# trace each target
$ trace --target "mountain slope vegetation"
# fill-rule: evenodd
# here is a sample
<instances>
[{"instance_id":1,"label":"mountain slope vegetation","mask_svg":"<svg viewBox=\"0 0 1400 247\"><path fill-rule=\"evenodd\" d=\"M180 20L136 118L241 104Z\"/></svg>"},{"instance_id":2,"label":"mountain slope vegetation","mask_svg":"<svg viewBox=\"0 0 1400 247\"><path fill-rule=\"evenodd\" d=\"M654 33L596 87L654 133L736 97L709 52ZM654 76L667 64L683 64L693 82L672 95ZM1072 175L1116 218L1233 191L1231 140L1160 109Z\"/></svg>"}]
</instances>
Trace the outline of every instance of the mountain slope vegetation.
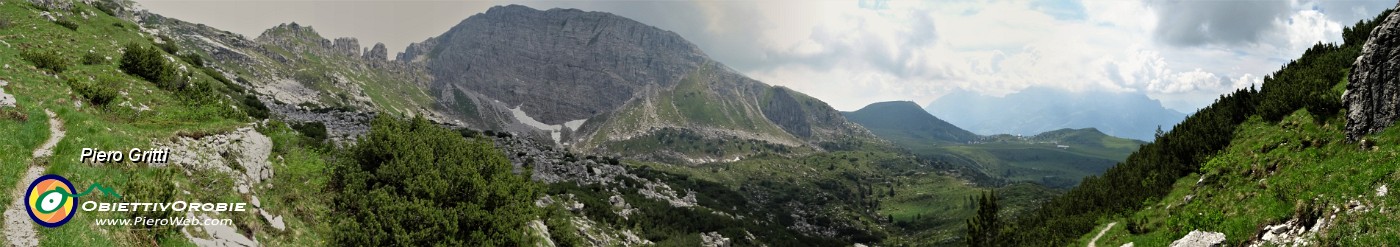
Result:
<instances>
[{"instance_id":1,"label":"mountain slope vegetation","mask_svg":"<svg viewBox=\"0 0 1400 247\"><path fill-rule=\"evenodd\" d=\"M395 237L415 235L432 244L545 243L574 246L661 245L694 246L724 238L737 245L808 246L846 246L857 243L953 244L961 235L962 220L973 213L964 199L988 187L981 174L912 155L879 140L820 101L790 89L768 86L710 62L686 72L670 86L645 86L639 97L620 100L618 109L569 113L590 117L577 129L585 134L561 133L561 137L612 137L612 131L658 136L662 150L648 142L602 141L596 150L571 148L552 141L510 111L521 109L544 124L560 124L523 103L510 105L464 85L434 84L429 57L389 62L380 46L361 55L354 39L325 39L308 26L284 23L252 38L139 10L121 1L6 1L0 2L0 56L6 93L16 97L17 107L0 107L0 160L62 175L76 182L109 184L126 197L83 197L97 202L190 201L250 204L252 210L241 212L138 214L87 211L64 227L35 229L39 245L251 245L428 244ZM86 147L114 150L153 146L171 148L177 159L166 164L82 163L67 158ZM94 219L139 217L227 218L232 225L144 227L96 225ZM55 158L32 159L28 154L46 138L50 127L67 131L54 148ZM10 165L0 170L0 189L12 190L29 182L20 180L27 167ZM672 162L620 155L655 151L707 158ZM414 219L435 206L469 214ZM483 180L499 186L478 193L452 194ZM1027 209L1037 201L1030 197L1005 201L1010 210ZM622 125L642 119L671 127L654 129ZM617 117L635 109L656 109L637 118ZM582 11L514 9L544 15ZM557 68L517 66L511 68L541 71ZM49 110L62 126L48 126ZM627 45L597 47L604 53ZM618 41L601 36L595 45ZM467 160L477 166L449 166ZM654 50L641 55L671 56Z\"/></svg>"},{"instance_id":2,"label":"mountain slope vegetation","mask_svg":"<svg viewBox=\"0 0 1400 247\"><path fill-rule=\"evenodd\" d=\"M1213 104L1199 111L1129 156L1126 161L1108 170L1104 175L1087 178L1077 187L1043 205L1040 209L1019 216L1005 232L1005 240L1016 245L1045 245L1069 242L1089 232L1103 219L1124 215L1154 207L1158 201L1176 200L1167 196L1194 174L1233 170L1240 171L1239 166L1273 166L1274 161L1262 164L1244 163L1266 155L1274 146L1242 160L1214 160L1231 156L1229 151L1234 144L1246 145L1260 141L1246 139L1286 135L1254 132L1258 129L1245 129L1240 126L1297 125L1279 121L1311 121L1329 123L1342 112L1341 97L1347 74L1372 29L1391 12L1387 11L1375 19L1361 22L1343 30L1344 44L1318 44L1307 50L1302 56L1265 78L1262 89L1243 89L1221 97ZM1147 223L1169 226L1171 234L1190 230L1183 227L1223 222L1217 210L1211 217L1193 223L1163 222ZM1323 132L1313 132L1321 139L1303 140L1308 146L1343 142ZM1290 205L1294 195L1271 198ZM1307 116L1288 120L1284 118L1302 110ZM1276 220L1277 213L1261 213L1259 217ZM1285 188L1274 190L1285 193L1306 188ZM1226 235L1234 242L1248 237ZM1174 219L1195 217L1173 214ZM1270 187L1261 180L1257 186ZM1277 208L1260 204L1263 209ZM1237 197L1245 194L1226 194ZM1241 149L1263 147L1236 147Z\"/></svg>"}]
</instances>

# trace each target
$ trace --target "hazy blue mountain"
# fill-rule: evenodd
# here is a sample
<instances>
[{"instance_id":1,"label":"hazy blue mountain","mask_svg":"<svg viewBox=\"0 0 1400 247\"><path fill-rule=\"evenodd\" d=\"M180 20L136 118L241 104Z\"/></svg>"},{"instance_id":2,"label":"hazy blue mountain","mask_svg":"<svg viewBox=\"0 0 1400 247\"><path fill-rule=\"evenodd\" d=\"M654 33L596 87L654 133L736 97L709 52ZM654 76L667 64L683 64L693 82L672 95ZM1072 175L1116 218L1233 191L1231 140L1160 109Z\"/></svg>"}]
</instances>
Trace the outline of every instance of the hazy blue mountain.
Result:
<instances>
[{"instance_id":1,"label":"hazy blue mountain","mask_svg":"<svg viewBox=\"0 0 1400 247\"><path fill-rule=\"evenodd\" d=\"M1002 134L1033 135L1048 131L1067 128L1095 128L1109 135L1142 140L1152 140L1158 127L1165 131L1185 118L1186 114L1162 107L1161 102L1136 93L1086 92L1072 92L1058 89L1033 87L1001 97L986 96L966 91L959 91L946 95L931 103L924 110L941 117L954 125L963 127L974 133L983 135Z\"/></svg>"},{"instance_id":2,"label":"hazy blue mountain","mask_svg":"<svg viewBox=\"0 0 1400 247\"><path fill-rule=\"evenodd\" d=\"M916 103L908 101L876 102L854 112L843 112L846 118L863 126L870 130L880 137L888 139L908 139L926 142L951 143L964 143L977 140L979 136L931 115L919 107Z\"/></svg>"}]
</instances>

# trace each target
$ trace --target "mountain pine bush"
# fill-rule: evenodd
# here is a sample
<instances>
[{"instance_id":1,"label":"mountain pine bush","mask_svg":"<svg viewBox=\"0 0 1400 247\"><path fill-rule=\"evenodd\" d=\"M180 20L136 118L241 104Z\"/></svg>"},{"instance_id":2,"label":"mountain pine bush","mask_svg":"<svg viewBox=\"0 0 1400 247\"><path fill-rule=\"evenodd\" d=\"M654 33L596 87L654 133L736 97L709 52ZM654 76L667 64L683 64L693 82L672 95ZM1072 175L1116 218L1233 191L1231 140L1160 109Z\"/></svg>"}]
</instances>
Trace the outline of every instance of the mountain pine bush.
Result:
<instances>
[{"instance_id":1,"label":"mountain pine bush","mask_svg":"<svg viewBox=\"0 0 1400 247\"><path fill-rule=\"evenodd\" d=\"M166 90L174 91L182 89L186 86L184 82L180 81L178 73L166 59L160 51L154 48L133 43L126 46L120 62L120 68L125 72L132 75L140 77L155 84L159 87Z\"/></svg>"},{"instance_id":2,"label":"mountain pine bush","mask_svg":"<svg viewBox=\"0 0 1400 247\"><path fill-rule=\"evenodd\" d=\"M419 116L407 121L381 115L372 121L370 132L349 149L345 159L332 164L330 187L334 194L332 206L333 232L331 245L342 246L519 246L530 245L531 238L525 231L527 222L541 215L533 202L541 189L526 176L516 174L506 157L488 139L465 139L456 132L435 125Z\"/></svg>"},{"instance_id":3,"label":"mountain pine bush","mask_svg":"<svg viewBox=\"0 0 1400 247\"><path fill-rule=\"evenodd\" d=\"M56 52L50 51L46 52L30 51L26 51L21 54L22 58L34 64L36 68L44 69L56 74L67 70L68 66L68 62L60 55Z\"/></svg>"}]
</instances>

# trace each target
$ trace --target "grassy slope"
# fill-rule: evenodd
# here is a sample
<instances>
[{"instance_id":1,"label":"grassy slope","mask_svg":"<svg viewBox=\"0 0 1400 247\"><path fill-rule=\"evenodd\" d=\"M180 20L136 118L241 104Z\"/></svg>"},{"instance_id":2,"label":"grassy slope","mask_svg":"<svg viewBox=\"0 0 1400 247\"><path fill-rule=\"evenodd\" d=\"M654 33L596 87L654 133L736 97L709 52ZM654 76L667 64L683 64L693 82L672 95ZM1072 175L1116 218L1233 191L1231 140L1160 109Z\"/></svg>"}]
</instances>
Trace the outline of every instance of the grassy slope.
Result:
<instances>
[{"instance_id":1,"label":"grassy slope","mask_svg":"<svg viewBox=\"0 0 1400 247\"><path fill-rule=\"evenodd\" d=\"M53 110L64 123L67 135L56 147L52 159L34 161L48 166L46 173L62 174L80 187L99 182L120 192L131 192L133 187L155 183L158 188L164 185L179 185L169 189L191 193L176 193L175 200L211 202L246 202L250 200L235 192L226 175L197 173L187 176L174 167L158 168L141 164L115 163L97 165L76 163L80 148L89 147L110 150L150 147L153 141L166 140L178 134L216 133L242 126L248 121L225 104L188 102L137 77L121 73L116 66L120 48L131 42L151 46L151 41L136 30L135 25L107 15L88 5L75 3L77 11L86 12L89 17L84 19L76 12L63 14L79 26L76 31L62 27L39 16L40 11L23 1L4 1L0 6L0 22L9 23L0 29L0 39L9 45L0 46L0 61L9 66L0 78L11 83L6 92L16 96L27 121L0 120L0 145L7 152L0 152L0 161L8 165L0 169L0 191L12 191L26 164L30 164L29 154L48 134L43 109ZM39 228L41 245L75 246L146 245L158 240L161 245L190 245L177 232L157 232L121 227L93 225L93 219L129 217L124 213L84 212L61 228ZM316 245L313 229L301 219L313 219L300 212L317 212L315 204L289 202L298 197L317 200L309 188L266 192L262 200L266 210L285 216L290 231L276 234L257 234L265 244L292 243ZM279 176L271 182L279 188L308 188L297 184L316 182L299 178L317 173L318 155L299 147L287 147L273 155L283 155L286 161L274 162ZM82 102L60 78L75 78L79 80L110 79L112 87L126 94L105 107L95 107ZM71 66L56 77L34 68L19 56L22 52L43 52L56 51ZM229 215L241 229L261 228L264 223L250 211ZM113 59L97 65L82 65L77 61L87 50ZM193 73L193 80L207 82L221 90L224 85L202 73ZM287 143L286 128L272 135L279 145ZM114 203L118 199L102 196L90 196L83 199ZM149 111L137 111L127 105L151 107ZM195 67L176 59L176 66ZM0 200L9 201L9 193L3 193Z\"/></svg>"},{"instance_id":2,"label":"grassy slope","mask_svg":"<svg viewBox=\"0 0 1400 247\"><path fill-rule=\"evenodd\" d=\"M1357 143L1346 143L1343 132L1345 124L1344 113L1328 119L1317 119L1306 111L1299 110L1277 123L1253 118L1242 125L1228 148L1212 158L1200 169L1206 179L1197 186L1199 175L1187 176L1178 180L1170 194L1128 217L1114 217L1103 221L1127 222L1131 219L1143 219L1148 233L1130 234L1122 229L1110 231L1099 243L1114 246L1128 241L1143 246L1165 245L1195 229L1226 233L1227 243L1237 244L1250 239L1261 226L1281 223L1290 220L1299 207L1344 208L1349 200L1357 200L1374 208L1391 208L1399 202L1394 196L1376 197L1376 189L1383 185L1393 187L1400 179L1400 163L1393 162L1400 156L1400 150L1394 143L1400 142L1400 130L1393 128L1366 138L1380 143L1377 150L1359 150ZM1400 216L1375 209L1365 212L1344 212L1337 216L1338 225L1327 230L1321 237L1323 245L1362 246L1379 246L1400 241L1400 231L1390 226L1400 223ZM1194 197L1190 203L1183 202L1187 195ZM1091 236L1087 235L1079 241L1086 242Z\"/></svg>"},{"instance_id":3,"label":"grassy slope","mask_svg":"<svg viewBox=\"0 0 1400 247\"><path fill-rule=\"evenodd\" d=\"M585 149L596 146L606 147L608 151L619 153L625 156L667 151L672 151L690 156L725 158L788 148L801 149L762 140L766 139L792 143L802 142L768 120L742 96L724 95L715 88L714 82L707 81L717 69L706 66L683 79L675 88L658 93L648 101L633 101L614 113L600 129L587 142L577 145ZM659 133L655 130L650 130L648 126L695 129L720 129L739 135L732 137L722 137L710 136L703 133L687 133ZM675 144L667 136L689 135L684 145ZM637 135L625 140L607 140L609 136L620 133ZM753 139L738 136L753 136L762 139Z\"/></svg>"}]
</instances>

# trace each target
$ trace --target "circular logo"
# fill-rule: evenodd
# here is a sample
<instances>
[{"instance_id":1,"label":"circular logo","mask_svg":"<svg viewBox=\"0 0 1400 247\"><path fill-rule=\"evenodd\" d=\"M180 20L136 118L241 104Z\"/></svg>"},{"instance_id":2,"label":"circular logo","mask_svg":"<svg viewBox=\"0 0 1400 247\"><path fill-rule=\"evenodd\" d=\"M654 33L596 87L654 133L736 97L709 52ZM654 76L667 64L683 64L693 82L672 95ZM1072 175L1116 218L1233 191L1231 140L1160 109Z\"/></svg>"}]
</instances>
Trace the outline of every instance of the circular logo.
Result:
<instances>
[{"instance_id":1,"label":"circular logo","mask_svg":"<svg viewBox=\"0 0 1400 247\"><path fill-rule=\"evenodd\" d=\"M75 198L71 196L76 192L71 182L61 176L53 174L49 174L40 177L32 182L25 194L27 211L32 220L41 225L50 228L60 226L72 219L75 212Z\"/></svg>"}]
</instances>

